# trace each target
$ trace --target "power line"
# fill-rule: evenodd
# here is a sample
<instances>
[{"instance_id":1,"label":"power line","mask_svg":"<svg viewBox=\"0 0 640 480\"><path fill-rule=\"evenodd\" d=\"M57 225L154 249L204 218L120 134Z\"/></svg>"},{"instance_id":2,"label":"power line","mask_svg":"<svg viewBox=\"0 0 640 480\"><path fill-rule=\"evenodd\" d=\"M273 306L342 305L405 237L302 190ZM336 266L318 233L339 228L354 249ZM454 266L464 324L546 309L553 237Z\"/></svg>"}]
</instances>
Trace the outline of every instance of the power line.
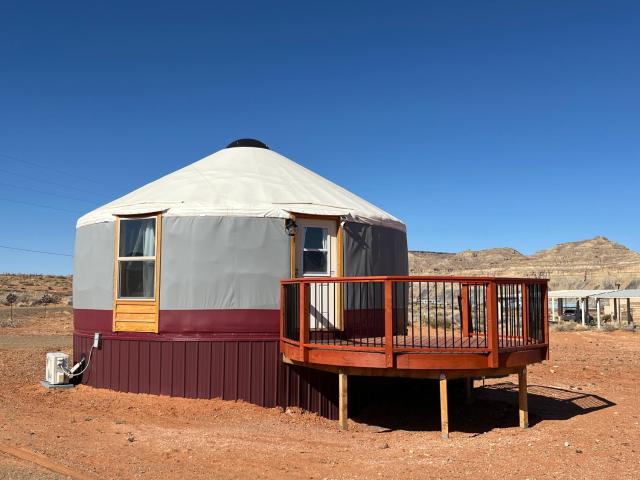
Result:
<instances>
[{"instance_id":1,"label":"power line","mask_svg":"<svg viewBox=\"0 0 640 480\"><path fill-rule=\"evenodd\" d=\"M26 205L44 208L62 211L77 214L81 214L85 212L57 207L30 202L9 199L0 197L0 201L3 201L13 203Z\"/></svg>"},{"instance_id":2,"label":"power line","mask_svg":"<svg viewBox=\"0 0 640 480\"><path fill-rule=\"evenodd\" d=\"M75 178L81 180L90 182L95 184L102 185L102 182L75 174L53 167L29 160L22 159L14 156L0 153L0 156L29 165L49 170L61 175Z\"/></svg>"},{"instance_id":3,"label":"power line","mask_svg":"<svg viewBox=\"0 0 640 480\"><path fill-rule=\"evenodd\" d=\"M26 252L33 253L45 254L58 256L73 257L73 255L69 254L53 252L27 249L8 246L2 245L0 245L0 248L2 248L6 249Z\"/></svg>"},{"instance_id":4,"label":"power line","mask_svg":"<svg viewBox=\"0 0 640 480\"><path fill-rule=\"evenodd\" d=\"M51 195L72 200L79 201L95 205L96 202L76 197L66 195L55 192L48 191L31 188L31 187L15 185L3 182L0 182L0 186L4 186L12 188L28 190L30 191L47 195Z\"/></svg>"},{"instance_id":5,"label":"power line","mask_svg":"<svg viewBox=\"0 0 640 480\"><path fill-rule=\"evenodd\" d=\"M67 189L73 189L83 193L94 194L94 192L89 190L82 189L75 186L67 185L49 180L44 180L28 175L11 171L0 167L0 171L5 173L19 177L25 178L31 180L49 185L55 185Z\"/></svg>"}]
</instances>

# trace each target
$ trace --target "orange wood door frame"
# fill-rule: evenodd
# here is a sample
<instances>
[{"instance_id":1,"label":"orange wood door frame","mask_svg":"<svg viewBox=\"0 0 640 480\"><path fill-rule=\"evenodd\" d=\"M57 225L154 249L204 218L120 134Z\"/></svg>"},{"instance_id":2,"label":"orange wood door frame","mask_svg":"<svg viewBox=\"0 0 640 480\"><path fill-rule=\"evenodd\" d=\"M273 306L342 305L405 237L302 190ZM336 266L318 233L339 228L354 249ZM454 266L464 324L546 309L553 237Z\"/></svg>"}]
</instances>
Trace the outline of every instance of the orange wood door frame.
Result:
<instances>
[{"instance_id":1,"label":"orange wood door frame","mask_svg":"<svg viewBox=\"0 0 640 480\"><path fill-rule=\"evenodd\" d=\"M291 214L291 218L294 222L298 219L317 220L332 220L336 221L336 277L343 277L344 273L344 263L343 226L339 217L333 216L328 216L301 214ZM336 294L336 303L337 307L336 328L340 330L344 330L344 309L343 285L335 284ZM290 236L290 278L296 278L297 264L297 247L296 242L303 242L303 239L297 239L298 231L296 235Z\"/></svg>"},{"instance_id":2,"label":"orange wood door frame","mask_svg":"<svg viewBox=\"0 0 640 480\"><path fill-rule=\"evenodd\" d=\"M344 239L343 226L339 217L332 216L328 216L300 214L291 214L291 218L294 222L299 219L335 220L337 226L336 243L337 253L336 251L337 259L336 277L340 277L344 276L344 247L343 243ZM296 278L296 262L296 242L302 240L297 240L297 234L290 237L290 278Z\"/></svg>"}]
</instances>

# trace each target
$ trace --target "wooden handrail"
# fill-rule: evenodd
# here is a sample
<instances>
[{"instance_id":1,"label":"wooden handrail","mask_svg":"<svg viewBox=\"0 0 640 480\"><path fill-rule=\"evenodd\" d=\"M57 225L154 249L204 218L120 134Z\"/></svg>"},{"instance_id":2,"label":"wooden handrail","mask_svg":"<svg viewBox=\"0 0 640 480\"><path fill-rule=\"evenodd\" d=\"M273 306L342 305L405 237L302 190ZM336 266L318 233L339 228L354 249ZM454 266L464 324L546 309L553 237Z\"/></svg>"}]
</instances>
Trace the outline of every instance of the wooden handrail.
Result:
<instances>
[{"instance_id":1,"label":"wooden handrail","mask_svg":"<svg viewBox=\"0 0 640 480\"><path fill-rule=\"evenodd\" d=\"M356 283L379 282L391 281L396 282L462 282L474 285L485 284L489 282L494 282L498 284L509 284L525 282L529 284L547 284L548 279L531 278L521 277L520 278L502 277L454 276L351 276L353 277L344 276L342 277L305 277L286 279L281 279L281 284L326 283L348 283L352 282Z\"/></svg>"}]
</instances>

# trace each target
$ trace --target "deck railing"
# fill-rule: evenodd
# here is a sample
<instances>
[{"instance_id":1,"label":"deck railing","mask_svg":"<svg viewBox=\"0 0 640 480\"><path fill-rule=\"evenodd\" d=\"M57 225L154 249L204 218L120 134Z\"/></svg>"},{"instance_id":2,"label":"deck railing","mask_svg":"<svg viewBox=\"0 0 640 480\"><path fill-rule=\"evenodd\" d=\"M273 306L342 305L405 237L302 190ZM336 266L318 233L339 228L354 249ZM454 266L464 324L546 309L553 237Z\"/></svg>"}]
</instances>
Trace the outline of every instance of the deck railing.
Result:
<instances>
[{"instance_id":1,"label":"deck railing","mask_svg":"<svg viewBox=\"0 0 640 480\"><path fill-rule=\"evenodd\" d=\"M547 300L547 281L539 279L407 276L403 277L364 277L300 278L281 281L281 346L298 360L307 361L311 352L341 351L346 360L348 351L384 355L384 367L396 367L395 357L402 355L435 353L442 354L474 354L486 359L486 367L498 367L500 353L546 347L548 343ZM371 358L364 363L370 366L380 366Z\"/></svg>"}]
</instances>

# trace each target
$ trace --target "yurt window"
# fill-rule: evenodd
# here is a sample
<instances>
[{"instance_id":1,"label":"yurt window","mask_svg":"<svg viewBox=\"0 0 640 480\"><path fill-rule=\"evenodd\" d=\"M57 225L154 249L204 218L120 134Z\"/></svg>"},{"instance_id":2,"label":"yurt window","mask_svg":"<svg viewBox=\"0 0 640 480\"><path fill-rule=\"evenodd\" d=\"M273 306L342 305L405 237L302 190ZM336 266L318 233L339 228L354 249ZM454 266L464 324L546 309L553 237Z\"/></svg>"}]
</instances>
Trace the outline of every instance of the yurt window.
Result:
<instances>
[{"instance_id":1,"label":"yurt window","mask_svg":"<svg viewBox=\"0 0 640 480\"><path fill-rule=\"evenodd\" d=\"M114 276L114 292L113 331L149 332L158 333L160 265L161 257L161 242L162 216L158 214L153 216L141 217L121 217L117 219L116 234Z\"/></svg>"},{"instance_id":2,"label":"yurt window","mask_svg":"<svg viewBox=\"0 0 640 480\"><path fill-rule=\"evenodd\" d=\"M153 299L155 291L156 253L156 217L151 218L138 218L120 219L118 258L118 298L139 299Z\"/></svg>"},{"instance_id":3,"label":"yurt window","mask_svg":"<svg viewBox=\"0 0 640 480\"><path fill-rule=\"evenodd\" d=\"M319 227L305 227L304 236L303 261L303 274L324 275L328 274L329 263L328 258L329 254L328 245L328 229Z\"/></svg>"}]
</instances>

